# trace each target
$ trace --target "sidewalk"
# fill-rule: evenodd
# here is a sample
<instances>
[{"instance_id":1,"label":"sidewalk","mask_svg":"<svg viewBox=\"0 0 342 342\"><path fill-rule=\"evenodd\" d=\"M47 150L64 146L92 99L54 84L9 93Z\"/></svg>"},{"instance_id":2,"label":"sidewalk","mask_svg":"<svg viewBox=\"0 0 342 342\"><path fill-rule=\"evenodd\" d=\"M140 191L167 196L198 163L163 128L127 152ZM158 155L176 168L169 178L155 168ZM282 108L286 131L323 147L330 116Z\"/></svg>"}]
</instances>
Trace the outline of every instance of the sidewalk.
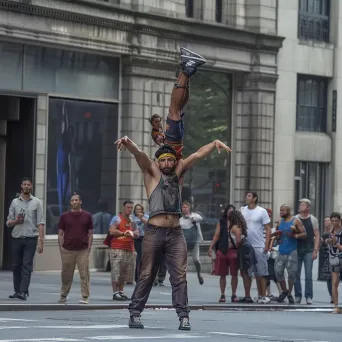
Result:
<instances>
[{"instance_id":1,"label":"sidewalk","mask_svg":"<svg viewBox=\"0 0 342 342\"><path fill-rule=\"evenodd\" d=\"M80 298L80 289L78 277L78 272L75 273L74 281L71 292L69 296L68 305L58 304L60 285L60 272L33 272L30 290L30 296L27 301L21 301L17 299L9 299L8 296L13 293L12 276L12 272L0 271L0 311L9 310L52 310L73 309L103 309L126 308L129 302L118 302L112 300L112 293L110 277L110 273L98 272L92 272L90 277L91 281L91 295L89 299L89 305L79 305L78 301ZM194 309L206 309L210 308L223 309L223 308L236 309L248 307L250 309L263 307L269 309L275 309L288 305L274 303L271 305L242 304L230 303L230 280L228 276L227 281L227 288L226 293L227 303L223 304L218 304L218 300L220 295L219 284L219 277L203 274L204 282L203 286L199 285L196 274L194 273L188 273L188 282L189 304ZM165 283L166 287L153 287L148 302L148 307L155 307L172 308L171 295L171 287L167 277ZM331 307L330 301L325 282L314 281L314 304L311 308L323 308ZM129 297L132 293L135 285L125 285L125 292ZM238 296L244 296L242 280L239 277ZM255 281L253 281L252 290L252 297L257 294ZM276 294L276 286L272 284L273 293ZM301 304L300 308L309 308L306 304Z\"/></svg>"}]
</instances>

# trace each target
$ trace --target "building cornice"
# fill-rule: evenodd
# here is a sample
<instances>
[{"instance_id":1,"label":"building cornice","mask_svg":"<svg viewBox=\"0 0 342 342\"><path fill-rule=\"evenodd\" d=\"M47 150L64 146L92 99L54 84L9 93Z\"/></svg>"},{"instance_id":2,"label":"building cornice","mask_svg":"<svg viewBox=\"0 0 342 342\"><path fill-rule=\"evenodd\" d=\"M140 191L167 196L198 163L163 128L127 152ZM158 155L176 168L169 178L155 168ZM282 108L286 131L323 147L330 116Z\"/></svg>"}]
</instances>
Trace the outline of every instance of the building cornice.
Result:
<instances>
[{"instance_id":1,"label":"building cornice","mask_svg":"<svg viewBox=\"0 0 342 342\"><path fill-rule=\"evenodd\" d=\"M22 2L6 0L0 0L0 10L5 11L10 11L30 15L57 19L125 31L171 38L180 41L201 41L201 43L215 44L223 46L227 45L234 46L238 48L244 48L276 52L282 47L283 37L262 34L245 30L241 30L224 25L208 23L196 20L187 20L167 17L153 13L138 12L116 5L111 5L96 1L75 0L71 2L66 0L62 0L65 9L48 7L48 1L45 6L32 3L35 1ZM105 11L109 11L116 14L112 19L109 15L92 15L73 11L73 4L81 5L86 8L96 8ZM129 16L131 20L120 20L120 15L127 17Z\"/></svg>"}]
</instances>

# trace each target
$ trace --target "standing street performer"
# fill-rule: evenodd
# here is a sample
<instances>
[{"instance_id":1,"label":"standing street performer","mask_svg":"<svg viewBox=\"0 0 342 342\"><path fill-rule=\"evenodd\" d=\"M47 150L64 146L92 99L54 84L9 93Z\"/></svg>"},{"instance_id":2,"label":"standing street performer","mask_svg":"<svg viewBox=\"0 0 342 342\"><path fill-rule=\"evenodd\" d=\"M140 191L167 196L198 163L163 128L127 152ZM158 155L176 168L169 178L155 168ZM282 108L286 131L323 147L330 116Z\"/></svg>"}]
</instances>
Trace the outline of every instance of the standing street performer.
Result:
<instances>
[{"instance_id":1,"label":"standing street performer","mask_svg":"<svg viewBox=\"0 0 342 342\"><path fill-rule=\"evenodd\" d=\"M220 152L222 147L229 153L231 149L220 141L216 140L200 149L185 159L176 160L176 151L170 146L165 144L159 148L155 154L156 161L150 160L146 154L138 148L134 142L126 136L116 141L119 152L125 147L134 156L144 176L144 182L149 202L150 215L145 231L142 249L143 251L140 264L140 275L132 296L132 300L129 306L130 315L129 328L143 328L140 317L147 301L162 258L164 258L169 273L172 290L172 302L180 321L179 330L190 330L186 274L187 262L187 246L179 222L181 215L181 187L180 182L184 175L185 170L189 169L196 162L206 157L216 149Z\"/></svg>"},{"instance_id":2,"label":"standing street performer","mask_svg":"<svg viewBox=\"0 0 342 342\"><path fill-rule=\"evenodd\" d=\"M163 131L161 115L155 114L151 116L150 121L152 128L151 135L153 140L157 145L162 146L164 143L171 146L176 151L178 160L183 158L182 152L183 148L184 130L184 116L183 109L187 103L189 98L189 87L190 77L196 72L197 68L207 62L202 56L184 48L180 48L181 57L181 70L178 77L171 94L171 101L168 115L166 123L165 132Z\"/></svg>"}]
</instances>

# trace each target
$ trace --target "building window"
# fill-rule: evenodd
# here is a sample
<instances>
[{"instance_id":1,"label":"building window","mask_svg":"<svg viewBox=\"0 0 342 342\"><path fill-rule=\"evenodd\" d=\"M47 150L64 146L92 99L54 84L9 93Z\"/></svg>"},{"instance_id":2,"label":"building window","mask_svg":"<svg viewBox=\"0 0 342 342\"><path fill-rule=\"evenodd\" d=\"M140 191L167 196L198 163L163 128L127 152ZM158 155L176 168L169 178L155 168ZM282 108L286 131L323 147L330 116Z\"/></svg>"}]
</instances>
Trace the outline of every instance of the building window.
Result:
<instances>
[{"instance_id":1,"label":"building window","mask_svg":"<svg viewBox=\"0 0 342 342\"><path fill-rule=\"evenodd\" d=\"M215 17L215 21L219 23L223 22L222 21L222 0L216 0L216 4Z\"/></svg>"},{"instance_id":2,"label":"building window","mask_svg":"<svg viewBox=\"0 0 342 342\"><path fill-rule=\"evenodd\" d=\"M184 156L188 156L200 148L216 139L218 139L229 145L231 144L231 121L232 111L231 88L231 74L197 71L191 84L190 98L189 102L185 108L185 117ZM183 189L183 200L189 201L192 205L193 211L200 212L204 219L201 225L203 234L205 240L211 240L214 234L217 221L221 215L221 211L230 201L230 158L228 154L221 154L213 153L208 157L197 164L187 172Z\"/></svg>"},{"instance_id":3,"label":"building window","mask_svg":"<svg viewBox=\"0 0 342 342\"><path fill-rule=\"evenodd\" d=\"M320 163L312 162L296 161L295 166L295 212L296 212L299 201L302 198L307 198L311 201L312 205L311 211L314 216L316 216L320 223L322 222L325 215L325 200L328 164L329 163Z\"/></svg>"},{"instance_id":4,"label":"building window","mask_svg":"<svg viewBox=\"0 0 342 342\"><path fill-rule=\"evenodd\" d=\"M93 214L97 214L106 203L109 213L115 212L116 193L117 154L112 142L117 138L118 126L118 104L114 104L63 99L59 98L49 98L48 146L46 210L46 234L57 234L58 221L62 213L68 210L71 194L77 192L82 196L83 208ZM106 233L109 227L104 227L94 233Z\"/></svg>"},{"instance_id":5,"label":"building window","mask_svg":"<svg viewBox=\"0 0 342 342\"><path fill-rule=\"evenodd\" d=\"M329 30L330 20L329 16L330 10L330 0L299 0L299 5L298 35L300 39L327 42L329 41Z\"/></svg>"},{"instance_id":6,"label":"building window","mask_svg":"<svg viewBox=\"0 0 342 342\"><path fill-rule=\"evenodd\" d=\"M297 85L297 110L296 131L326 132L327 116L327 90L328 86L326 78L322 78L299 75Z\"/></svg>"},{"instance_id":7,"label":"building window","mask_svg":"<svg viewBox=\"0 0 342 342\"><path fill-rule=\"evenodd\" d=\"M185 3L186 16L190 18L193 18L194 16L194 1L192 0L186 0Z\"/></svg>"}]
</instances>

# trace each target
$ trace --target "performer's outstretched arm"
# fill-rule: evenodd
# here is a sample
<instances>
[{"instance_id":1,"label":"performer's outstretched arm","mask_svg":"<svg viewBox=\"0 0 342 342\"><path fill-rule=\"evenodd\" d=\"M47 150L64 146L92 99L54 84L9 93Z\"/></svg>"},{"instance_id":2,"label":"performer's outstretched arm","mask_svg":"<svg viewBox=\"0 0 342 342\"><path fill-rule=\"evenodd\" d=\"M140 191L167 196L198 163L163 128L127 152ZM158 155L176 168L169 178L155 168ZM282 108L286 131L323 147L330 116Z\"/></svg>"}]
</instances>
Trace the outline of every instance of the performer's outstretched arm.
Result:
<instances>
[{"instance_id":1,"label":"performer's outstretched arm","mask_svg":"<svg viewBox=\"0 0 342 342\"><path fill-rule=\"evenodd\" d=\"M218 153L220 153L222 149L226 150L229 154L232 150L226 145L220 141L216 140L202 147L196 152L192 154L187 158L183 160L183 172L192 167L195 163L204 158L210 154L216 149L218 150Z\"/></svg>"},{"instance_id":2,"label":"performer's outstretched arm","mask_svg":"<svg viewBox=\"0 0 342 342\"><path fill-rule=\"evenodd\" d=\"M117 140L114 144L118 145L117 146L117 149L120 151L125 148L134 156L140 168L144 173L147 172L151 174L153 174L153 167L154 163L150 160L146 153L139 149L137 145L130 139L126 136L124 136L124 137Z\"/></svg>"}]
</instances>

